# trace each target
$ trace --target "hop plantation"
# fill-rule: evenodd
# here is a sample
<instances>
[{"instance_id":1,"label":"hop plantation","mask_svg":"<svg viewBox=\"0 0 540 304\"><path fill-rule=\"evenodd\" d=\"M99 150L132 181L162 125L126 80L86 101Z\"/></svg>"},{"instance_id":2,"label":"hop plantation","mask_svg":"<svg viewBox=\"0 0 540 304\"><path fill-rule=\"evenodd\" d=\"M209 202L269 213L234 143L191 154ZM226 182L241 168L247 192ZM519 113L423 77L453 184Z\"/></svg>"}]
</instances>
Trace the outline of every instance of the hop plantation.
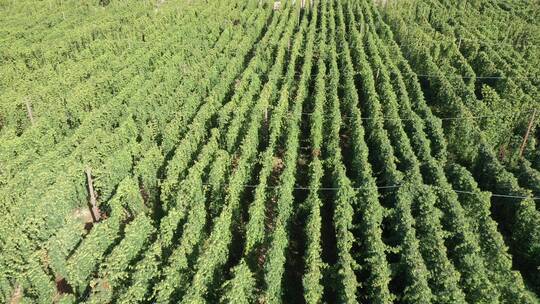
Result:
<instances>
[{"instance_id":1,"label":"hop plantation","mask_svg":"<svg viewBox=\"0 0 540 304\"><path fill-rule=\"evenodd\" d=\"M3 303L510 303L539 303L540 289L540 116L540 4L530 0L298 0L294 1L114 0L106 1L42 0L0 0L0 245L0 297Z\"/></svg>"}]
</instances>

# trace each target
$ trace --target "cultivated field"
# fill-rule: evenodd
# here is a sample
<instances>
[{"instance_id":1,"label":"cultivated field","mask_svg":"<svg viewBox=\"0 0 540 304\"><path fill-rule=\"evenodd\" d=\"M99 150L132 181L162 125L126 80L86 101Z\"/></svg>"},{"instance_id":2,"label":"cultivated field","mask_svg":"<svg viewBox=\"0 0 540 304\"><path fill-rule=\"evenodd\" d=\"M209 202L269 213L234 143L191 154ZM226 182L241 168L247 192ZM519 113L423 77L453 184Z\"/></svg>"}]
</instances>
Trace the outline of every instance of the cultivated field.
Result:
<instances>
[{"instance_id":1,"label":"cultivated field","mask_svg":"<svg viewBox=\"0 0 540 304\"><path fill-rule=\"evenodd\" d=\"M521 0L308 0L304 1L102 0L0 0L0 267L0 300L5 303L444 303L539 303L540 287L540 106L540 2Z\"/></svg>"}]
</instances>

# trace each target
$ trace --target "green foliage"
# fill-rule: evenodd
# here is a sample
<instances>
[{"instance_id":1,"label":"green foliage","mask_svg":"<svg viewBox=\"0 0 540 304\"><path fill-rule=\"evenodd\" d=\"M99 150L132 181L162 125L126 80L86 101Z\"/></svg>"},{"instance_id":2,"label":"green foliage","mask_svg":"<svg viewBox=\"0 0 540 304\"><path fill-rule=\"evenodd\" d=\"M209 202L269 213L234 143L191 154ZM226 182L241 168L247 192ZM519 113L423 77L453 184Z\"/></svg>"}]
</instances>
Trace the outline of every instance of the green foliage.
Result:
<instances>
[{"instance_id":1,"label":"green foliage","mask_svg":"<svg viewBox=\"0 0 540 304\"><path fill-rule=\"evenodd\" d=\"M271 98L273 97L272 90L275 85L276 77L263 87L259 98L252 111L245 137L241 144L240 155L237 165L230 178L228 192L223 209L214 221L212 230L209 237L206 241L202 252L195 264L195 272L191 283L187 289L187 292L182 301L186 303L200 303L204 302L204 297L209 288L209 284L213 281L214 273L219 267L225 263L228 257L228 249L230 241L232 237L231 224L233 221L233 217L240 202L241 195L245 191L244 182L250 177L253 166L253 161L256 154L260 138L259 131L263 117L263 111L267 108ZM280 70L283 63L283 58L274 65L273 69ZM282 39L280 42L280 49L283 50L288 39Z\"/></svg>"},{"instance_id":2,"label":"green foliage","mask_svg":"<svg viewBox=\"0 0 540 304\"><path fill-rule=\"evenodd\" d=\"M530 1L455 1L441 0L403 1L330 0L268 2L231 0L225 1L89 2L1 2L2 40L0 47L0 225L0 301L7 303L251 303L255 302L360 303L538 303L540 255L540 167L536 118L521 156L520 150L533 110L540 106L538 4ZM96 223L90 218L87 167L91 169L92 184L102 217Z\"/></svg>"},{"instance_id":3,"label":"green foliage","mask_svg":"<svg viewBox=\"0 0 540 304\"><path fill-rule=\"evenodd\" d=\"M287 127L285 142L284 165L285 167L280 177L280 187L277 194L277 201L275 225L276 226L270 237L268 259L265 265L264 274L264 278L266 287L264 295L265 300L272 303L281 303L283 294L283 278L285 267L285 251L289 243L288 230L290 219L293 212L293 189L295 182L295 178L299 144L299 137L301 116L301 112L306 98L308 94L308 82L311 75L316 35L316 25L319 11L315 10L312 15L308 26L305 47L304 59L298 86L292 107L291 117Z\"/></svg>"},{"instance_id":4,"label":"green foliage","mask_svg":"<svg viewBox=\"0 0 540 304\"><path fill-rule=\"evenodd\" d=\"M396 206L396 220L398 224L397 230L403 240L401 250L401 262L406 268L405 273L406 285L402 299L403 303L431 303L434 297L428 284L429 273L420 252L420 243L416 236L416 232L414 228L415 222L411 210L411 202L413 201L414 191L410 185L406 185L398 190Z\"/></svg>"},{"instance_id":5,"label":"green foliage","mask_svg":"<svg viewBox=\"0 0 540 304\"><path fill-rule=\"evenodd\" d=\"M444 239L446 235L442 229L440 221L441 216L441 212L434 207L436 197L431 189L419 189L419 193L413 205L413 215L417 219L416 224L417 236L423 245L420 250L427 266L430 271L430 286L437 302L444 303L466 303L464 294L459 285L460 276L446 255L446 249L444 245Z\"/></svg>"},{"instance_id":6,"label":"green foliage","mask_svg":"<svg viewBox=\"0 0 540 304\"><path fill-rule=\"evenodd\" d=\"M221 300L222 303L246 303L244 304L252 303L254 299L253 291L255 290L256 283L252 273L246 263L242 262L232 270L233 278L232 280L226 282L223 286L224 291Z\"/></svg>"},{"instance_id":7,"label":"green foliage","mask_svg":"<svg viewBox=\"0 0 540 304\"><path fill-rule=\"evenodd\" d=\"M66 269L66 279L78 293L82 293L88 284L87 280L96 267L104 256L108 248L116 241L119 236L120 220L117 216L110 218L104 222L97 225L93 228L91 233L86 237L84 242L78 247L76 252L71 256L67 262Z\"/></svg>"},{"instance_id":8,"label":"green foliage","mask_svg":"<svg viewBox=\"0 0 540 304\"><path fill-rule=\"evenodd\" d=\"M501 292L504 301L510 303L534 303L534 299L526 290L520 273L512 269L512 262L508 254L508 249L504 242L503 238L497 228L497 224L491 217L490 205L490 193L484 193L480 191L470 172L458 165L453 165L448 169L450 178L454 187L461 190L475 192L474 196L462 194L459 197L462 204L469 216L471 226L480 234L479 243L482 248L482 254L484 258L484 262L489 273L490 278Z\"/></svg>"},{"instance_id":9,"label":"green foliage","mask_svg":"<svg viewBox=\"0 0 540 304\"><path fill-rule=\"evenodd\" d=\"M155 232L152 221L146 215L140 215L127 225L124 231L124 237L120 242L111 252L100 266L99 274L97 280L91 285L98 286L93 289L98 291L92 294L90 301L99 302L112 300L108 297L108 300L104 299L103 294L111 294L129 277L129 273L134 267L133 262L145 248L150 236Z\"/></svg>"},{"instance_id":10,"label":"green foliage","mask_svg":"<svg viewBox=\"0 0 540 304\"><path fill-rule=\"evenodd\" d=\"M326 42L327 5L324 0L321 4L321 30L318 48L319 50L319 58L317 64L317 74L315 82L315 96L313 108L313 113L310 118L310 137L312 148L312 160L310 166L310 178L309 185L310 191L305 203L308 210L308 214L305 227L306 241L306 250L304 258L306 269L302 279L304 290L304 297L307 303L321 303L324 289L322 285L323 271L326 266L321 257L322 249L321 231L322 227L322 223L321 212L322 202L319 196L319 189L324 172L323 165L320 159L323 137L323 112L325 107L326 79Z\"/></svg>"}]
</instances>

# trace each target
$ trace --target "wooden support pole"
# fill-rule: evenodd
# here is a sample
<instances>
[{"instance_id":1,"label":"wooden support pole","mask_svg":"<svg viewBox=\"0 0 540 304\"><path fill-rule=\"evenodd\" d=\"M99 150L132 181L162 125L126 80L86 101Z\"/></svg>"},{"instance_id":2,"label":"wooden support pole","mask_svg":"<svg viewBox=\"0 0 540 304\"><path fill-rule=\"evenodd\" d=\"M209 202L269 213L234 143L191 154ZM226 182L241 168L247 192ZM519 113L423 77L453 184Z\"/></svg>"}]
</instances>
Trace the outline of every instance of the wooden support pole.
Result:
<instances>
[{"instance_id":1,"label":"wooden support pole","mask_svg":"<svg viewBox=\"0 0 540 304\"><path fill-rule=\"evenodd\" d=\"M268 108L266 108L264 114L264 128L263 132L264 136L264 140L268 142L269 136L269 131L268 114Z\"/></svg>"},{"instance_id":2,"label":"wooden support pole","mask_svg":"<svg viewBox=\"0 0 540 304\"><path fill-rule=\"evenodd\" d=\"M31 125L34 125L35 123L34 119L31 105L29 100L26 97L25 102L26 108L28 117L31 123Z\"/></svg>"},{"instance_id":3,"label":"wooden support pole","mask_svg":"<svg viewBox=\"0 0 540 304\"><path fill-rule=\"evenodd\" d=\"M86 173L88 188L90 199L91 211L92 217L95 223L101 219L101 213L98 206L97 207L97 202L95 193L93 185L93 181L91 173L91 170L88 166L85 171Z\"/></svg>"},{"instance_id":4,"label":"wooden support pole","mask_svg":"<svg viewBox=\"0 0 540 304\"><path fill-rule=\"evenodd\" d=\"M499 151L499 160L502 161L503 161L506 156L506 145L504 144L500 146Z\"/></svg>"},{"instance_id":5,"label":"wooden support pole","mask_svg":"<svg viewBox=\"0 0 540 304\"><path fill-rule=\"evenodd\" d=\"M527 141L530 134L531 129L534 123L534 121L536 114L536 109L534 109L534 110L529 121L529 123L525 134L524 139L520 148L519 157L522 158L524 150L526 146Z\"/></svg>"}]
</instances>

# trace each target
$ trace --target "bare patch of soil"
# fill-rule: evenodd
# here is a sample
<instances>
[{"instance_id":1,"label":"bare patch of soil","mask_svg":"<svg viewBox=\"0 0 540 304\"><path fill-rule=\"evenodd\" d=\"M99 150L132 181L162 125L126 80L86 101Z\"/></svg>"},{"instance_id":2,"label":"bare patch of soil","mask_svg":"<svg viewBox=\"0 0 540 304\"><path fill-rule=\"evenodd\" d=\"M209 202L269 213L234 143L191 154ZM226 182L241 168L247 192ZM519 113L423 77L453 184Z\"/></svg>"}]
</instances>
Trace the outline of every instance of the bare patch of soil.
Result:
<instances>
[{"instance_id":1,"label":"bare patch of soil","mask_svg":"<svg viewBox=\"0 0 540 304\"><path fill-rule=\"evenodd\" d=\"M10 299L9 303L12 304L17 304L21 303L22 297L23 297L23 293L22 289L19 284L18 286L16 286Z\"/></svg>"}]
</instances>

